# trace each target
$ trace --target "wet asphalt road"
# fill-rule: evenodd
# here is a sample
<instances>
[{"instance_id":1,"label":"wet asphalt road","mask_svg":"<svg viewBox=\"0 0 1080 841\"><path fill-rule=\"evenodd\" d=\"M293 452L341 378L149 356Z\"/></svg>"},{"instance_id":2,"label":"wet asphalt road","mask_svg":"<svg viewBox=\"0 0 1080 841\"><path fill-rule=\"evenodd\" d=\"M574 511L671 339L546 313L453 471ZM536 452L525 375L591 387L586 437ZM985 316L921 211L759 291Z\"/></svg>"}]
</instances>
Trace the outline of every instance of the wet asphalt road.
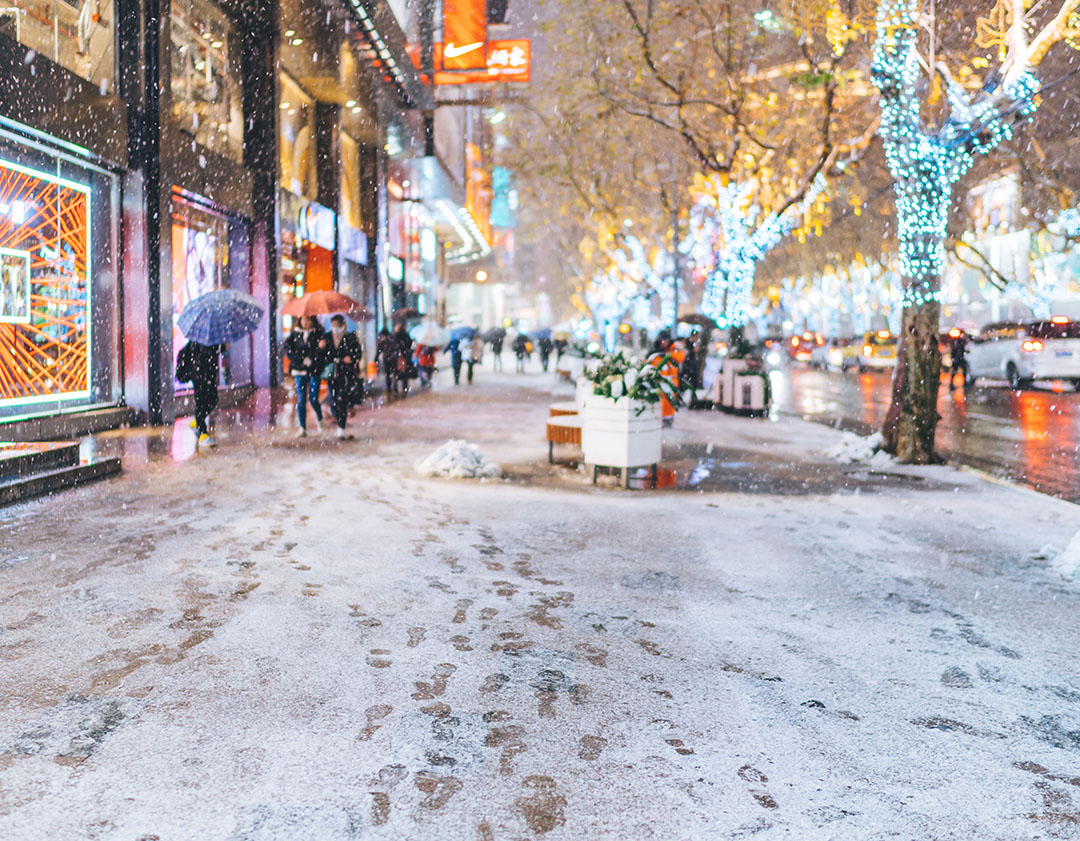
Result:
<instances>
[{"instance_id":1,"label":"wet asphalt road","mask_svg":"<svg viewBox=\"0 0 1080 841\"><path fill-rule=\"evenodd\" d=\"M951 394L943 381L938 409L942 419L938 428L938 449L951 461L982 469L992 474L1074 502L1080 502L1080 394L1047 386L1016 392L1002 384L980 385L965 392L962 388ZM888 408L891 372L859 374L817 371L802 367L776 372L773 377L776 409L866 434L879 427Z\"/></svg>"}]
</instances>

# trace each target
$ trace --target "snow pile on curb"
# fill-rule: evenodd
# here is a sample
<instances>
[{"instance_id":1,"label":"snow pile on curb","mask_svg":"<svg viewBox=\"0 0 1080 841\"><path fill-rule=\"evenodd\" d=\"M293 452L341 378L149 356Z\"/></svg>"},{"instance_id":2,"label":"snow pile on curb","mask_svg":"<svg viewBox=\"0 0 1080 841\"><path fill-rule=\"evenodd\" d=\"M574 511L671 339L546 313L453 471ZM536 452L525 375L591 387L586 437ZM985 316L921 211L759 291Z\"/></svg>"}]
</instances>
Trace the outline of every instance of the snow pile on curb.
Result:
<instances>
[{"instance_id":1,"label":"snow pile on curb","mask_svg":"<svg viewBox=\"0 0 1080 841\"><path fill-rule=\"evenodd\" d=\"M427 457L417 460L414 468L423 475L433 477L460 478L491 478L500 475L500 467L485 456L476 446L458 438L445 443Z\"/></svg>"},{"instance_id":2,"label":"snow pile on curb","mask_svg":"<svg viewBox=\"0 0 1080 841\"><path fill-rule=\"evenodd\" d=\"M1070 541L1065 550L1059 553L1051 560L1051 565L1064 579L1080 583L1080 531Z\"/></svg>"},{"instance_id":3,"label":"snow pile on curb","mask_svg":"<svg viewBox=\"0 0 1080 841\"><path fill-rule=\"evenodd\" d=\"M881 433L875 433L866 437L857 435L851 432L844 432L839 442L826 453L827 457L838 462L853 464L873 460L882 443Z\"/></svg>"}]
</instances>

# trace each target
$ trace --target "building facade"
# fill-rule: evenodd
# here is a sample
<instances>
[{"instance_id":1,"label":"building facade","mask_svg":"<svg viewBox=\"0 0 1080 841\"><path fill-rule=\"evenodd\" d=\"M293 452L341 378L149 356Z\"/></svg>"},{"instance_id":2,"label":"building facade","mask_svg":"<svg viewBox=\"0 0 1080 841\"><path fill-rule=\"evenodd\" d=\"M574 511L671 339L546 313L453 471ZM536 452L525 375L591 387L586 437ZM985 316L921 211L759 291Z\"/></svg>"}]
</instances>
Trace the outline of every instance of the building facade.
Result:
<instances>
[{"instance_id":1,"label":"building facade","mask_svg":"<svg viewBox=\"0 0 1080 841\"><path fill-rule=\"evenodd\" d=\"M360 300L378 319L367 326L368 341L398 306L419 304L438 313L448 263L481 254L487 243L466 204L466 185L435 152L435 98L409 57L406 5L360 0L56 0L41 4L15 0L0 12L0 60L8 70L0 80L0 423L126 406L147 423L166 423L188 408L187 389L174 378L175 358L185 340L175 324L186 303L216 288L235 288L255 295L267 313L254 334L227 347L220 386L226 396L279 384L281 334L292 325L278 314L284 301L308 291L335 288Z\"/></svg>"}]
</instances>

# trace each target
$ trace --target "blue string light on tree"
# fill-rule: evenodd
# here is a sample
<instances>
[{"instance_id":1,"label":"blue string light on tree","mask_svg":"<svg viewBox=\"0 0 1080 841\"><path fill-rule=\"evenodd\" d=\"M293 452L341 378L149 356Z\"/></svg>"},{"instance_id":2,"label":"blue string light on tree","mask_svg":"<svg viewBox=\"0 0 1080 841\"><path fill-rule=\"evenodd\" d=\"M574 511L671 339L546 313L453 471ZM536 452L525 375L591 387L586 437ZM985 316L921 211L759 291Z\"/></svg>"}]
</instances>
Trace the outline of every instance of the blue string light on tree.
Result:
<instances>
[{"instance_id":1,"label":"blue string light on tree","mask_svg":"<svg viewBox=\"0 0 1080 841\"><path fill-rule=\"evenodd\" d=\"M751 298L757 266L774 247L798 225L811 205L826 187L826 180L820 173L811 184L802 200L781 214L770 213L757 225L761 211L759 206L751 202L755 184L714 184L713 193L699 198L692 212L693 252L699 264L708 263L712 267L707 276L702 306L702 311L723 327L745 325L749 319Z\"/></svg>"},{"instance_id":2,"label":"blue string light on tree","mask_svg":"<svg viewBox=\"0 0 1080 841\"><path fill-rule=\"evenodd\" d=\"M906 281L904 307L918 307L940 300L940 280L945 258L944 245L953 186L972 167L976 155L987 153L1012 136L1012 114L1018 119L1030 118L1037 106L1038 82L1026 67L1007 74L1003 82L986 86L973 98L942 69L951 112L948 120L935 132L927 132L922 123L917 84L921 72L917 47L919 0L880 0L877 12L872 78L880 93L881 125L879 130L894 183L901 269Z\"/></svg>"}]
</instances>

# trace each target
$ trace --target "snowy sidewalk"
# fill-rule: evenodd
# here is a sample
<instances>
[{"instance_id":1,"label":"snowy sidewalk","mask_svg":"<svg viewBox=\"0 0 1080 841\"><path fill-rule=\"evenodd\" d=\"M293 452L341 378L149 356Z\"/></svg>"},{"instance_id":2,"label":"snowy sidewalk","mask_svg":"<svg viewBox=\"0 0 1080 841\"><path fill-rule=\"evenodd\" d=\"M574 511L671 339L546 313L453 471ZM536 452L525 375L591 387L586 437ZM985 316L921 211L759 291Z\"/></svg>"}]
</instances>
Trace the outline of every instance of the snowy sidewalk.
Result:
<instances>
[{"instance_id":1,"label":"snowy sidewalk","mask_svg":"<svg viewBox=\"0 0 1080 841\"><path fill-rule=\"evenodd\" d=\"M1080 526L1078 507L945 468L916 470L840 463L827 457L840 433L799 421L762 422L694 412L680 414L664 448L672 487L652 492L596 488L569 466L548 467L542 429L548 403L568 393L550 378L480 373L475 386L447 387L356 416L357 441L291 440L284 433L223 426L218 452L184 461L153 457L116 481L5 510L0 566L0 838L231 841L615 839L1011 839L1070 837L1080 820L1080 671L1076 657L1080 589L1064 581L1039 549L1065 545ZM452 437L475 443L509 478L485 481L423 478L412 465ZM137 451L138 432L115 436Z\"/></svg>"}]
</instances>

